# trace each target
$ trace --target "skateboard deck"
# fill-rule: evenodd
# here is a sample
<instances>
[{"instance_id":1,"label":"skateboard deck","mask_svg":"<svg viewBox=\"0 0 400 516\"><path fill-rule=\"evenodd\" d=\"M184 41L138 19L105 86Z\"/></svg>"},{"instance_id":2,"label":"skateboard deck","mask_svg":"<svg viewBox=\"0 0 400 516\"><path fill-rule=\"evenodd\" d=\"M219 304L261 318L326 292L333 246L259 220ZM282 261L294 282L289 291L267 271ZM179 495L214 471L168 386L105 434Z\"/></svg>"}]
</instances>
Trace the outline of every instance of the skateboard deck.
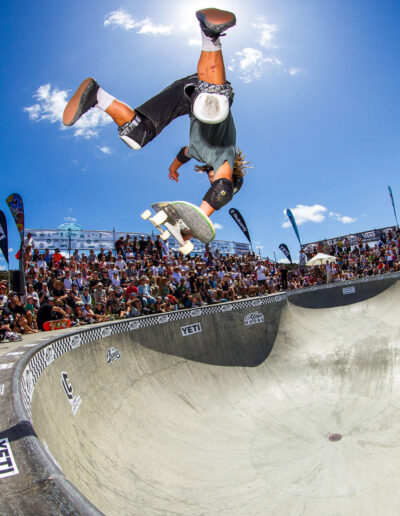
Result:
<instances>
[{"instance_id":1,"label":"skateboard deck","mask_svg":"<svg viewBox=\"0 0 400 516\"><path fill-rule=\"evenodd\" d=\"M160 231L162 240L166 240L170 235L179 243L181 254L188 254L195 248L189 238L195 238L206 244L212 241L215 237L215 230L211 221L199 207L185 201L175 201L171 202L165 202L153 203L151 206L156 213L152 216L151 210L146 210L142 215L143 220L148 220Z\"/></svg>"},{"instance_id":2,"label":"skateboard deck","mask_svg":"<svg viewBox=\"0 0 400 516\"><path fill-rule=\"evenodd\" d=\"M62 320L57 320L47 321L43 323L43 328L46 332L47 331L62 329L67 328L71 326L71 324L70 320L66 319L60 319Z\"/></svg>"}]
</instances>

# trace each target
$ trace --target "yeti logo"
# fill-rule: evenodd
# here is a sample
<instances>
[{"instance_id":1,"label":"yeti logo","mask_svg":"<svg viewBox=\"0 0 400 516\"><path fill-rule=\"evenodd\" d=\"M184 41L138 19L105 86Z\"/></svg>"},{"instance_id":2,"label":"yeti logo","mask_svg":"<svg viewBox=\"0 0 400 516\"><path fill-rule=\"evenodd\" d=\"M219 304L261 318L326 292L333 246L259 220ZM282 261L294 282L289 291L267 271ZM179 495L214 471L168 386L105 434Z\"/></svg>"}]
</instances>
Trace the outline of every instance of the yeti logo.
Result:
<instances>
[{"instance_id":1,"label":"yeti logo","mask_svg":"<svg viewBox=\"0 0 400 516\"><path fill-rule=\"evenodd\" d=\"M111 347L107 352L107 363L109 364L115 361L116 360L120 359L121 355L119 350L114 348L115 347Z\"/></svg>"},{"instance_id":2,"label":"yeti logo","mask_svg":"<svg viewBox=\"0 0 400 516\"><path fill-rule=\"evenodd\" d=\"M0 478L2 478L18 474L19 472L13 456L10 444L8 438L2 438L0 441Z\"/></svg>"},{"instance_id":3,"label":"yeti logo","mask_svg":"<svg viewBox=\"0 0 400 516\"><path fill-rule=\"evenodd\" d=\"M244 319L244 323L246 326L255 324L264 323L264 315L258 312L253 312L248 314L247 314Z\"/></svg>"}]
</instances>

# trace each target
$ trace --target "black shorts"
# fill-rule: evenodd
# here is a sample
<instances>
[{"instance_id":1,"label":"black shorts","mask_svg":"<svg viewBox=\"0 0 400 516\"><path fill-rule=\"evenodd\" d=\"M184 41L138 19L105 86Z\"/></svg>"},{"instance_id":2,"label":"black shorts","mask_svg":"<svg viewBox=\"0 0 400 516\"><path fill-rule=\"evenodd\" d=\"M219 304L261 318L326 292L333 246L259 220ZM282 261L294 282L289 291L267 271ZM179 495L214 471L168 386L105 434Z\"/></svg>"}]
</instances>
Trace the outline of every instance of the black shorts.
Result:
<instances>
[{"instance_id":1,"label":"black shorts","mask_svg":"<svg viewBox=\"0 0 400 516\"><path fill-rule=\"evenodd\" d=\"M151 136L142 144L142 147L148 143L175 119L183 115L187 115L191 112L190 101L190 97L193 93L198 82L198 77L196 73L176 81L156 95L134 110L144 119L145 123L153 129Z\"/></svg>"}]
</instances>

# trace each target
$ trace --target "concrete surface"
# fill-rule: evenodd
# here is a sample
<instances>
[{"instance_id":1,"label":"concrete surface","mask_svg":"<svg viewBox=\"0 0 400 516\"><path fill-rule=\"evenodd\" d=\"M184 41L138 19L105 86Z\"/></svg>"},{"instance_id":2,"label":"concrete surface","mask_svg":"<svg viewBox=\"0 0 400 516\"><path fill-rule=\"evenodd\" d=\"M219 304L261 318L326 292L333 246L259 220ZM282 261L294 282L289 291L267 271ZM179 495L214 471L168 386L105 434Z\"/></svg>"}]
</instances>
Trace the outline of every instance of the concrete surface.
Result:
<instances>
[{"instance_id":1,"label":"concrete surface","mask_svg":"<svg viewBox=\"0 0 400 516\"><path fill-rule=\"evenodd\" d=\"M396 494L400 479L400 369L399 274L391 276L313 289L173 314L167 321L161 316L30 336L0 352L0 516L17 515L210 515L277 515L380 516L400 514L400 497ZM31 407L23 404L26 367L36 376ZM3 476L12 452L14 470L12 476Z\"/></svg>"},{"instance_id":2,"label":"concrete surface","mask_svg":"<svg viewBox=\"0 0 400 516\"><path fill-rule=\"evenodd\" d=\"M32 410L34 428L41 442L46 444L68 480L106 515L203 514L264 515L396 515L400 513L400 498L397 493L400 482L400 333L399 312L400 284L392 282L391 286L373 298L347 306L313 309L296 306L291 300L242 310L211 315L107 337L63 355L44 371L34 391ZM67 373L67 385L81 401L75 416L61 383L62 373ZM180 327L201 321L202 332L181 336ZM265 319L249 326L244 325L245 316L256 311ZM114 360L107 363L108 350Z\"/></svg>"}]
</instances>

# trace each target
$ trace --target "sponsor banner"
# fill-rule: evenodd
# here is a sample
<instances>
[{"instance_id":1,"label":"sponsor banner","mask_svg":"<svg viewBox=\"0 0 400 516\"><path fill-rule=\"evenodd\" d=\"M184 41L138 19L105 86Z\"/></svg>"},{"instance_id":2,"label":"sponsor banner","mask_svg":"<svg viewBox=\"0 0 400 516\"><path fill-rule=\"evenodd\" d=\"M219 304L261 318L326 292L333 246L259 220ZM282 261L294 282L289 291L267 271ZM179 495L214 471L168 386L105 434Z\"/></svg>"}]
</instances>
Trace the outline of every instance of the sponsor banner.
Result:
<instances>
[{"instance_id":1,"label":"sponsor banner","mask_svg":"<svg viewBox=\"0 0 400 516\"><path fill-rule=\"evenodd\" d=\"M33 375L29 368L29 366L27 366L23 374L23 377L25 382L26 390L30 399L32 399L32 397L34 386L34 382Z\"/></svg>"},{"instance_id":2,"label":"sponsor banner","mask_svg":"<svg viewBox=\"0 0 400 516\"><path fill-rule=\"evenodd\" d=\"M292 260L288 246L285 244L283 243L279 245L279 248L288 260L292 263Z\"/></svg>"},{"instance_id":3,"label":"sponsor banner","mask_svg":"<svg viewBox=\"0 0 400 516\"><path fill-rule=\"evenodd\" d=\"M232 207L229 211L229 213L238 225L250 243L251 245L251 240L248 229L243 217L240 212L236 209Z\"/></svg>"},{"instance_id":4,"label":"sponsor banner","mask_svg":"<svg viewBox=\"0 0 400 516\"><path fill-rule=\"evenodd\" d=\"M343 291L343 295L354 294L356 290L355 286L350 286L352 287L346 287L342 289Z\"/></svg>"},{"instance_id":5,"label":"sponsor banner","mask_svg":"<svg viewBox=\"0 0 400 516\"><path fill-rule=\"evenodd\" d=\"M258 312L254 312L247 314L244 319L244 322L245 326L253 325L255 324L264 323L264 315Z\"/></svg>"},{"instance_id":6,"label":"sponsor banner","mask_svg":"<svg viewBox=\"0 0 400 516\"><path fill-rule=\"evenodd\" d=\"M78 335L76 335L71 337L70 342L71 348L74 349L80 346L81 346L81 337Z\"/></svg>"},{"instance_id":7,"label":"sponsor banner","mask_svg":"<svg viewBox=\"0 0 400 516\"><path fill-rule=\"evenodd\" d=\"M7 197L6 201L12 214L22 241L23 240L24 226L24 208L22 198L19 194L15 193Z\"/></svg>"},{"instance_id":8,"label":"sponsor banner","mask_svg":"<svg viewBox=\"0 0 400 516\"><path fill-rule=\"evenodd\" d=\"M3 395L4 393L4 384L1 384L0 387L0 395Z\"/></svg>"},{"instance_id":9,"label":"sponsor banner","mask_svg":"<svg viewBox=\"0 0 400 516\"><path fill-rule=\"evenodd\" d=\"M194 309L189 312L191 317L196 317L201 316L201 312L202 313L200 309Z\"/></svg>"},{"instance_id":10,"label":"sponsor banner","mask_svg":"<svg viewBox=\"0 0 400 516\"><path fill-rule=\"evenodd\" d=\"M191 335L202 332L202 328L200 323L197 323L189 325L182 327L181 328L181 332L183 337Z\"/></svg>"},{"instance_id":11,"label":"sponsor banner","mask_svg":"<svg viewBox=\"0 0 400 516\"><path fill-rule=\"evenodd\" d=\"M8 244L7 223L6 218L4 212L0 210L0 248L3 253L5 259L7 263L9 263L8 252Z\"/></svg>"},{"instance_id":12,"label":"sponsor banner","mask_svg":"<svg viewBox=\"0 0 400 516\"><path fill-rule=\"evenodd\" d=\"M107 360L107 364L113 363L115 361L120 359L121 357L120 351L119 350L114 348L115 347L111 347L111 348L107 350L107 355L106 353Z\"/></svg>"},{"instance_id":13,"label":"sponsor banner","mask_svg":"<svg viewBox=\"0 0 400 516\"><path fill-rule=\"evenodd\" d=\"M397 226L399 225L398 223L396 211L393 195L392 190L390 186L388 186L389 195L391 200L392 205L394 213Z\"/></svg>"},{"instance_id":14,"label":"sponsor banner","mask_svg":"<svg viewBox=\"0 0 400 516\"><path fill-rule=\"evenodd\" d=\"M44 350L46 365L47 366L48 366L54 361L55 357L55 353L53 348L51 344L44 349Z\"/></svg>"},{"instance_id":15,"label":"sponsor banner","mask_svg":"<svg viewBox=\"0 0 400 516\"><path fill-rule=\"evenodd\" d=\"M0 479L10 476L18 474L19 472L13 456L10 444L8 438L2 438L0 441Z\"/></svg>"},{"instance_id":16,"label":"sponsor banner","mask_svg":"<svg viewBox=\"0 0 400 516\"><path fill-rule=\"evenodd\" d=\"M107 337L111 335L112 331L111 327L105 327L101 328L101 337L103 338Z\"/></svg>"},{"instance_id":17,"label":"sponsor banner","mask_svg":"<svg viewBox=\"0 0 400 516\"><path fill-rule=\"evenodd\" d=\"M233 309L232 305L225 304L221 306L221 311L223 312L227 312L232 310Z\"/></svg>"},{"instance_id":18,"label":"sponsor banner","mask_svg":"<svg viewBox=\"0 0 400 516\"><path fill-rule=\"evenodd\" d=\"M10 362L12 363L8 363L0 364L0 370L12 369L11 368L13 367L14 363L15 362Z\"/></svg>"},{"instance_id":19,"label":"sponsor banner","mask_svg":"<svg viewBox=\"0 0 400 516\"><path fill-rule=\"evenodd\" d=\"M128 329L131 330L136 330L140 328L140 321L131 321L128 325Z\"/></svg>"},{"instance_id":20,"label":"sponsor banner","mask_svg":"<svg viewBox=\"0 0 400 516\"><path fill-rule=\"evenodd\" d=\"M73 389L72 385L69 380L68 373L66 372L62 372L61 375L61 381L63 389L71 405L73 415L75 416L80 405L82 400L81 400L80 396L74 396L73 393Z\"/></svg>"},{"instance_id":21,"label":"sponsor banner","mask_svg":"<svg viewBox=\"0 0 400 516\"><path fill-rule=\"evenodd\" d=\"M300 247L302 247L301 240L300 242L300 237L296 222L293 214L291 210L287 208L286 213L291 223L298 240L300 245Z\"/></svg>"}]
</instances>

